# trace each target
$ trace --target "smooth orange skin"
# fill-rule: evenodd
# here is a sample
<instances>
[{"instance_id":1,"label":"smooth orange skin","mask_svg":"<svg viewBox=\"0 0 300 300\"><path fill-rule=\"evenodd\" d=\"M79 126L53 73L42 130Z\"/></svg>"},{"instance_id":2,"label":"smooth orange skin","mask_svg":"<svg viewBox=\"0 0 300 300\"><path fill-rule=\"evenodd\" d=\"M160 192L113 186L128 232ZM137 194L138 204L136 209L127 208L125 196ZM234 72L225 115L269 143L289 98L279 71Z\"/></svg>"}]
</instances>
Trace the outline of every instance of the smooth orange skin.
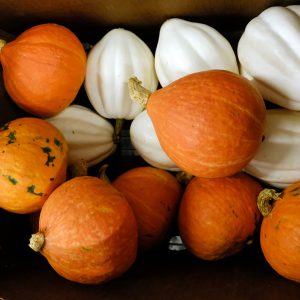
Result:
<instances>
[{"instance_id":1,"label":"smooth orange skin","mask_svg":"<svg viewBox=\"0 0 300 300\"><path fill-rule=\"evenodd\" d=\"M300 282L300 183L295 183L284 190L280 200L276 201L270 214L263 219L261 227L260 236L261 248L266 259L273 269L282 276L293 281Z\"/></svg>"},{"instance_id":2,"label":"smooth orange skin","mask_svg":"<svg viewBox=\"0 0 300 300\"><path fill-rule=\"evenodd\" d=\"M25 31L14 40L8 43L2 48L0 57L3 70L3 75L5 88L10 96L17 105L27 112L40 117L50 117L60 112L68 106L75 98L83 82L86 68L86 54L82 45L76 36L68 29L63 26L51 23L35 26Z\"/></svg>"},{"instance_id":3,"label":"smooth orange skin","mask_svg":"<svg viewBox=\"0 0 300 300\"><path fill-rule=\"evenodd\" d=\"M112 183L113 186L123 193L134 211L138 223L139 243L139 251L143 252L151 250L159 246L161 242L165 239L166 235L172 224L176 215L178 206L182 191L181 186L174 176L167 172L167 171L148 166L134 168L118 176Z\"/></svg>"},{"instance_id":4,"label":"smooth orange skin","mask_svg":"<svg viewBox=\"0 0 300 300\"><path fill-rule=\"evenodd\" d=\"M178 225L181 237L188 250L196 256L202 259L211 261L221 259L239 252L253 235L260 220L261 216L256 204L257 197L262 188L256 181L246 174L241 173L228 177L211 179L199 178L195 177L188 185L184 193L180 206L178 218Z\"/></svg>"},{"instance_id":5,"label":"smooth orange skin","mask_svg":"<svg viewBox=\"0 0 300 300\"><path fill-rule=\"evenodd\" d=\"M45 243L41 251L55 271L63 277L72 281L87 284L98 284L116 278L128 270L135 260L137 249L137 224L132 210L123 195L109 184L98 178L89 176L74 178L59 186L50 196L42 208L39 221L39 231L45 234Z\"/></svg>"},{"instance_id":6,"label":"smooth orange skin","mask_svg":"<svg viewBox=\"0 0 300 300\"><path fill-rule=\"evenodd\" d=\"M254 156L258 147L261 143L266 115L266 110L263 98L251 84L248 80L236 74L227 71L215 70L209 70L188 75L151 94L147 103L147 111L151 119L161 146L169 157L181 169L195 176L210 178L229 176L241 170Z\"/></svg>"},{"instance_id":7,"label":"smooth orange skin","mask_svg":"<svg viewBox=\"0 0 300 300\"><path fill-rule=\"evenodd\" d=\"M14 120L3 126L0 130L0 207L8 211L16 213L31 213L40 209L49 195L55 188L66 180L68 149L68 145L60 131L47 121L37 118L20 118ZM48 156L44 149L50 149L49 155L55 159L47 164ZM27 189L34 184L34 190L31 192ZM10 139L8 135L12 135L15 139ZM37 194L42 193L42 195Z\"/></svg>"}]
</instances>

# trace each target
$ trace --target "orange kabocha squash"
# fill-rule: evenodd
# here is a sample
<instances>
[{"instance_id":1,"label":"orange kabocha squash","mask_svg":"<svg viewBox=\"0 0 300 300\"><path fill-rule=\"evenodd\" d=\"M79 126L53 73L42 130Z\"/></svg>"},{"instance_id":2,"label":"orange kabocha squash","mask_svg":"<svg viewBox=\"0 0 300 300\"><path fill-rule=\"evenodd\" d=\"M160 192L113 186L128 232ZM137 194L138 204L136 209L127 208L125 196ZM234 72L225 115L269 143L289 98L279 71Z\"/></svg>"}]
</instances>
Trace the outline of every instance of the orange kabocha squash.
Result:
<instances>
[{"instance_id":1,"label":"orange kabocha squash","mask_svg":"<svg viewBox=\"0 0 300 300\"><path fill-rule=\"evenodd\" d=\"M231 175L241 170L254 156L262 138L266 114L266 108L262 97L247 79L228 71L214 70L209 70L188 75L177 80L151 94L147 102L146 107L161 146L170 159L182 170L195 176L211 178Z\"/></svg>"},{"instance_id":2,"label":"orange kabocha squash","mask_svg":"<svg viewBox=\"0 0 300 300\"><path fill-rule=\"evenodd\" d=\"M175 177L166 171L161 169L146 166L134 168L118 176L112 183L113 186L123 193L131 206L135 214L137 220L139 233L139 249L141 252L151 250L157 247L165 238L176 216L179 202L181 195L181 186Z\"/></svg>"},{"instance_id":3,"label":"orange kabocha squash","mask_svg":"<svg viewBox=\"0 0 300 300\"><path fill-rule=\"evenodd\" d=\"M186 190L183 195L179 211L178 222L180 234L184 244L188 250L196 256L205 260L217 260L234 254L241 250L246 244L251 242L257 226L260 220L261 216L256 204L257 196L262 189L261 185L249 176L243 173L239 173L229 177L208 179L194 177L187 186Z\"/></svg>"},{"instance_id":4,"label":"orange kabocha squash","mask_svg":"<svg viewBox=\"0 0 300 300\"><path fill-rule=\"evenodd\" d=\"M51 124L44 120L37 118L18 118L4 125L0 130L0 207L6 210L17 213L30 213L40 209L51 192L66 179L67 162L68 146L62 134Z\"/></svg>"},{"instance_id":5,"label":"orange kabocha squash","mask_svg":"<svg viewBox=\"0 0 300 300\"><path fill-rule=\"evenodd\" d=\"M284 189L282 193L276 193L275 190L270 189L266 189L261 192L258 199L258 205L264 217L262 222L260 234L260 241L262 250L265 257L268 262L274 270L284 277L288 279L300 282L300 181Z\"/></svg>"},{"instance_id":6,"label":"orange kabocha squash","mask_svg":"<svg viewBox=\"0 0 300 300\"><path fill-rule=\"evenodd\" d=\"M58 113L68 106L75 98L84 80L86 65L86 55L83 47L78 38L68 29L63 26L49 23L36 26L25 31L14 40L2 46L0 58L3 69L3 75L5 87L8 93L15 103L24 110L34 115L45 117L49 117Z\"/></svg>"},{"instance_id":7,"label":"orange kabocha squash","mask_svg":"<svg viewBox=\"0 0 300 300\"><path fill-rule=\"evenodd\" d=\"M128 270L135 260L137 251L137 226L133 211L123 195L108 183L98 178L89 176L80 176L67 181L58 187L49 197L42 208L39 220L39 232L31 236L30 246L33 250L38 251L43 255L58 274L71 281L88 284L95 284L110 280L121 275Z\"/></svg>"}]
</instances>

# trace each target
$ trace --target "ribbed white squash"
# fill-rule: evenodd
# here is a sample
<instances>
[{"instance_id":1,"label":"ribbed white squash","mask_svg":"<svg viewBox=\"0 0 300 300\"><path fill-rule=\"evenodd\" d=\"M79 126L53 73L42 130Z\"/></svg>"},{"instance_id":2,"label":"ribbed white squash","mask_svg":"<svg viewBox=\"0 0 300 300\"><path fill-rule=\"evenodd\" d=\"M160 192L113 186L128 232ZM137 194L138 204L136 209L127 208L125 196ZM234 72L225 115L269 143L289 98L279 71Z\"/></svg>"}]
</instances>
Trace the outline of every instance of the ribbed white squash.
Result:
<instances>
[{"instance_id":1,"label":"ribbed white squash","mask_svg":"<svg viewBox=\"0 0 300 300\"><path fill-rule=\"evenodd\" d=\"M89 167L95 165L103 160L115 151L116 145L113 140L114 134L114 128L110 122L89 109L79 105L71 105L65 109L65 110L53 117L46 119L62 132L69 146L69 165L75 162L79 159L85 159L87 162Z\"/></svg>"},{"instance_id":2,"label":"ribbed white squash","mask_svg":"<svg viewBox=\"0 0 300 300\"><path fill-rule=\"evenodd\" d=\"M132 75L136 76L141 80L144 87L151 91L156 90L158 82L154 66L154 57L148 46L136 35L130 31L121 28L117 28L110 31L92 48L88 55L85 83L85 90L92 105L99 114L106 118L131 120L144 109L137 103L132 101L129 96L128 87L128 80Z\"/></svg>"},{"instance_id":3,"label":"ribbed white squash","mask_svg":"<svg viewBox=\"0 0 300 300\"><path fill-rule=\"evenodd\" d=\"M132 122L130 128L130 136L131 142L134 147L138 153L146 162L155 167L171 171L178 171L180 170L175 164L165 153L161 147L157 137L151 120L148 115L146 110L145 110L137 116Z\"/></svg>"},{"instance_id":4,"label":"ribbed white squash","mask_svg":"<svg viewBox=\"0 0 300 300\"><path fill-rule=\"evenodd\" d=\"M212 69L219 69L226 70L238 73L238 68L236 56L228 40L216 30L209 25L192 22L177 18L173 18L164 22L160 29L158 42L155 54L155 66L157 75L160 83L163 87L177 79L191 73Z\"/></svg>"},{"instance_id":5,"label":"ribbed white squash","mask_svg":"<svg viewBox=\"0 0 300 300\"><path fill-rule=\"evenodd\" d=\"M267 110L267 116L264 134L264 139L259 148L255 156L245 168L246 172L276 187L282 188L300 180L300 112L293 111L281 108L283 109L271 109Z\"/></svg>"},{"instance_id":6,"label":"ribbed white squash","mask_svg":"<svg viewBox=\"0 0 300 300\"><path fill-rule=\"evenodd\" d=\"M296 110L300 110L300 71L300 5L294 5L292 6L283 7L275 6L267 9L248 23L238 43L238 58L240 62L242 71L242 75L252 80L254 84L260 91L264 98L285 108Z\"/></svg>"}]
</instances>

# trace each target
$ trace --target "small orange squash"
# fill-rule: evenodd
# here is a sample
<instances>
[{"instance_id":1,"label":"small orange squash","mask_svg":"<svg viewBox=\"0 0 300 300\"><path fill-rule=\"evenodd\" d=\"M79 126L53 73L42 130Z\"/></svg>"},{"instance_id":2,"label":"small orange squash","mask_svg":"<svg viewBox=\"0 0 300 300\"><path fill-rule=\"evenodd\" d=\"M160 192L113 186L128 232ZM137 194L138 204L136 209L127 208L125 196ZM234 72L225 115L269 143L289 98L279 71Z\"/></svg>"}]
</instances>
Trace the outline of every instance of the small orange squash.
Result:
<instances>
[{"instance_id":1,"label":"small orange squash","mask_svg":"<svg viewBox=\"0 0 300 300\"><path fill-rule=\"evenodd\" d=\"M5 124L0 130L0 207L11 212L20 213L30 213L40 209L51 192L60 184L66 180L68 146L61 132L51 124L44 120L37 118L19 118Z\"/></svg>"},{"instance_id":2,"label":"small orange squash","mask_svg":"<svg viewBox=\"0 0 300 300\"><path fill-rule=\"evenodd\" d=\"M187 186L180 205L178 220L180 234L184 244L190 252L196 256L205 260L217 260L234 254L240 251L246 244L251 242L257 226L260 220L261 216L256 204L257 196L262 189L261 185L249 176L243 173L239 173L229 177L209 179L194 177Z\"/></svg>"},{"instance_id":3,"label":"small orange squash","mask_svg":"<svg viewBox=\"0 0 300 300\"><path fill-rule=\"evenodd\" d=\"M68 106L75 98L84 80L86 65L86 54L82 45L77 37L70 30L63 26L50 23L35 26L25 31L14 40L3 45L1 51L0 58L3 69L4 84L7 91L16 104L26 111L34 115L45 117L50 117L60 112Z\"/></svg>"},{"instance_id":4,"label":"small orange squash","mask_svg":"<svg viewBox=\"0 0 300 300\"><path fill-rule=\"evenodd\" d=\"M165 170L147 166L145 167L137 167L125 172L117 177L112 183L113 186L123 193L134 211L138 223L139 239L139 250L142 252L152 250L161 244L164 240L176 216L178 206L182 191L181 186L175 177Z\"/></svg>"},{"instance_id":5,"label":"small orange squash","mask_svg":"<svg viewBox=\"0 0 300 300\"><path fill-rule=\"evenodd\" d=\"M98 178L90 176L80 176L67 181L58 187L49 197L42 208L39 220L39 232L31 236L30 247L43 255L58 274L69 280L86 284L96 284L116 278L128 270L135 260L137 249L137 226L133 211L123 195L108 183Z\"/></svg>"},{"instance_id":6,"label":"small orange squash","mask_svg":"<svg viewBox=\"0 0 300 300\"><path fill-rule=\"evenodd\" d=\"M260 241L263 254L270 265L274 270L282 276L293 281L300 282L300 181L285 188L282 193L276 193L275 190L270 189L266 189L261 192L258 198L258 205L264 217L262 223L260 233Z\"/></svg>"},{"instance_id":7,"label":"small orange squash","mask_svg":"<svg viewBox=\"0 0 300 300\"><path fill-rule=\"evenodd\" d=\"M170 159L182 170L195 176L210 178L229 176L241 170L254 156L258 147L261 143L266 115L266 110L263 98L247 79L228 71L216 70L210 70L191 74L185 76L154 92L150 95L146 105L147 112L152 122L161 146Z\"/></svg>"}]
</instances>

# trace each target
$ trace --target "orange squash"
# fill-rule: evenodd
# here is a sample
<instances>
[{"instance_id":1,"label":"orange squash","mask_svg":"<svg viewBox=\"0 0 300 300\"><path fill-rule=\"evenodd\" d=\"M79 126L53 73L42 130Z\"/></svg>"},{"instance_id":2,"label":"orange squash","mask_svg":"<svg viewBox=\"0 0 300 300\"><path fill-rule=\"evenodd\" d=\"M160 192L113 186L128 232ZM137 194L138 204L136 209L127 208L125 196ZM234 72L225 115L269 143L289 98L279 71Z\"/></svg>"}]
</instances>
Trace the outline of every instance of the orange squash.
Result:
<instances>
[{"instance_id":1,"label":"orange squash","mask_svg":"<svg viewBox=\"0 0 300 300\"><path fill-rule=\"evenodd\" d=\"M260 241L262 250L265 257L268 262L273 269L282 276L293 281L300 282L300 204L300 181L284 189L282 193L277 193L273 190L264 189L258 197L258 205L264 217L262 223L260 233Z\"/></svg>"},{"instance_id":2,"label":"orange squash","mask_svg":"<svg viewBox=\"0 0 300 300\"><path fill-rule=\"evenodd\" d=\"M1 50L0 58L3 69L4 84L8 93L17 105L27 112L37 116L46 117L52 116L60 112L68 106L75 98L84 80L86 65L86 55L83 47L78 38L70 30L63 26L50 23L35 26L25 31L14 40L4 45Z\"/></svg>"},{"instance_id":3,"label":"orange squash","mask_svg":"<svg viewBox=\"0 0 300 300\"><path fill-rule=\"evenodd\" d=\"M178 206L182 191L181 186L175 177L166 171L161 169L145 166L147 167L137 167L125 172L117 177L112 183L113 186L123 193L134 211L137 221L138 226L139 248L141 252L152 250L160 245L164 240L176 216Z\"/></svg>"},{"instance_id":4,"label":"orange squash","mask_svg":"<svg viewBox=\"0 0 300 300\"><path fill-rule=\"evenodd\" d=\"M42 208L39 220L39 232L33 235L30 241L30 247L43 255L58 274L69 280L86 284L98 284L116 278L128 270L135 260L137 249L137 226L133 211L123 195L109 184L99 178L88 176L80 176L67 181L58 187L49 197Z\"/></svg>"},{"instance_id":5,"label":"orange squash","mask_svg":"<svg viewBox=\"0 0 300 300\"><path fill-rule=\"evenodd\" d=\"M188 75L177 80L167 86L156 91L150 95L146 107L161 146L170 159L182 170L195 176L210 178L229 176L241 170L254 156L257 149L261 143L266 115L266 108L262 97L249 81L241 76L228 71L216 70L209 70Z\"/></svg>"},{"instance_id":6,"label":"orange squash","mask_svg":"<svg viewBox=\"0 0 300 300\"><path fill-rule=\"evenodd\" d=\"M261 216L256 204L256 200L259 193L262 189L261 185L249 176L243 173L239 173L229 177L208 179L194 177L187 186L180 205L178 220L179 231L184 244L190 252L196 256L205 260L218 260L236 253L243 249L246 244L251 242L257 226L260 220Z\"/></svg>"},{"instance_id":7,"label":"orange squash","mask_svg":"<svg viewBox=\"0 0 300 300\"><path fill-rule=\"evenodd\" d=\"M62 134L51 124L44 120L37 118L18 118L4 125L0 130L0 207L11 212L20 213L30 213L40 209L51 192L60 184L65 181L66 177L68 149L68 146Z\"/></svg>"}]
</instances>

